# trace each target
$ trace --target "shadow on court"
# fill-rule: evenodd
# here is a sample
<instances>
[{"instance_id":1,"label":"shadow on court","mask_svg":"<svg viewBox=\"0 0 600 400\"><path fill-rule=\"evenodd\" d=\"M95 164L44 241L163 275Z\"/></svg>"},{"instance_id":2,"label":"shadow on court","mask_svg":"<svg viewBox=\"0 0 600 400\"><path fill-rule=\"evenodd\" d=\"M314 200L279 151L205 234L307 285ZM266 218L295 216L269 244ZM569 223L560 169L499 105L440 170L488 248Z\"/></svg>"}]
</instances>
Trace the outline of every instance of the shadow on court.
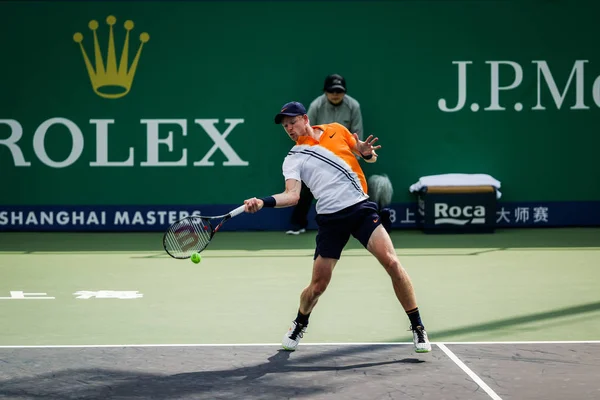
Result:
<instances>
[{"instance_id":1,"label":"shadow on court","mask_svg":"<svg viewBox=\"0 0 600 400\"><path fill-rule=\"evenodd\" d=\"M426 362L415 358L395 358L396 353L411 354L396 347L390 350L371 346L352 346L333 349L303 349L303 355L265 347L175 348L90 348L34 349L0 350L0 361L6 360L0 376L0 398L21 399L108 399L116 398L141 399L199 398L203 399L230 398L312 398L330 394L336 399L338 392L344 398L372 398L365 390L370 388L382 393L391 390L385 379L397 374L413 375L419 371L411 367ZM35 373L41 368L40 361L48 363L43 373ZM266 362L260 363L261 358L269 354Z\"/></svg>"},{"instance_id":2,"label":"shadow on court","mask_svg":"<svg viewBox=\"0 0 600 400\"><path fill-rule=\"evenodd\" d=\"M560 318L577 316L600 311L600 302L594 302L550 311L509 318L482 324L475 324L452 329L430 332L432 341L441 342L448 338L467 335L475 333L488 332L492 332L501 329L513 326L518 326L524 324L552 320ZM391 342L404 342L407 338L396 338L388 341Z\"/></svg>"},{"instance_id":3,"label":"shadow on court","mask_svg":"<svg viewBox=\"0 0 600 400\"><path fill-rule=\"evenodd\" d=\"M510 229L498 230L492 234L425 234L418 230L392 230L392 239L397 249L483 249L482 252L499 251L514 248L545 248L600 247L600 228L553 228L549 229ZM162 233L50 233L2 232L0 236L0 251L21 252L27 253L38 252L94 252L131 251L163 254L162 241ZM248 251L269 250L307 250L309 253L314 250L316 231L312 231L296 236L286 235L282 232L225 232L217 233L210 245L209 250L244 250ZM351 239L345 249L358 249L363 247L355 239ZM475 255L482 253L476 251L468 254ZM426 251L422 255L428 255Z\"/></svg>"},{"instance_id":4,"label":"shadow on court","mask_svg":"<svg viewBox=\"0 0 600 400\"><path fill-rule=\"evenodd\" d=\"M14 400L29 399L67 400L78 399L269 399L295 398L318 399L360 399L489 400L491 393L502 399L593 399L598 392L597 373L599 366L600 344L569 343L565 344L518 344L448 345L448 349L467 364L489 387L486 392L437 346L432 353L412 358L401 358L413 352L410 345L302 346L293 354L265 346L60 348L38 348L0 349L0 397Z\"/></svg>"}]
</instances>

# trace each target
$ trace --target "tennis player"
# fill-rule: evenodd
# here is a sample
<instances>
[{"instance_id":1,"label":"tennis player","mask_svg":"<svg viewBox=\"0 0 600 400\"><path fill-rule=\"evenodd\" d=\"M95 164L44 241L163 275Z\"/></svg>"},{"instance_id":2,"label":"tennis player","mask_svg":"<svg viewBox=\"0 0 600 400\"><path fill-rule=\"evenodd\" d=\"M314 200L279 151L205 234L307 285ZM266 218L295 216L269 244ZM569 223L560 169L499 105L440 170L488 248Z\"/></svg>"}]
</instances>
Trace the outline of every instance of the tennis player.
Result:
<instances>
[{"instance_id":1,"label":"tennis player","mask_svg":"<svg viewBox=\"0 0 600 400\"><path fill-rule=\"evenodd\" d=\"M292 351L296 349L308 325L310 314L330 282L333 270L352 234L383 266L391 278L396 296L407 314L411 324L415 351L419 353L431 352L431 346L417 307L416 298L410 278L398 259L392 242L377 213L377 205L369 200L366 180L356 155L368 162L375 162L377 158L376 150L381 147L372 135L361 141L356 133L352 134L340 123L311 126L304 105L295 101L284 105L275 118L275 124L281 124L287 134L296 144L289 152L283 163L283 174L285 178L285 191L265 198L252 198L244 201L246 213L256 213L264 207L291 207L299 201L302 180L309 187L317 201L316 205L318 230L311 283L302 292L297 316L283 339L283 348Z\"/></svg>"}]
</instances>

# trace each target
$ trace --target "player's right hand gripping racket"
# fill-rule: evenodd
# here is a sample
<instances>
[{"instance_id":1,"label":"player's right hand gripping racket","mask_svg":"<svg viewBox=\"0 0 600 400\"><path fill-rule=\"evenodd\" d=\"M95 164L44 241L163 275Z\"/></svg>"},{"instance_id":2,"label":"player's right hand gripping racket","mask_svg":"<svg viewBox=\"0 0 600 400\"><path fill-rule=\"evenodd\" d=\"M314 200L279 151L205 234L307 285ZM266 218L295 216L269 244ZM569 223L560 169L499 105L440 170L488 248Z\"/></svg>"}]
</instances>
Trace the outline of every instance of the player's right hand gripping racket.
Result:
<instances>
[{"instance_id":1,"label":"player's right hand gripping racket","mask_svg":"<svg viewBox=\"0 0 600 400\"><path fill-rule=\"evenodd\" d=\"M164 234L163 239L163 246L166 252L172 257L178 259L185 259L190 258L193 253L203 251L208 245L216 233L223 225L228 220L244 212L246 206L242 205L231 211L227 214L219 216L189 216L173 223ZM218 219L222 220L215 226L214 224Z\"/></svg>"}]
</instances>

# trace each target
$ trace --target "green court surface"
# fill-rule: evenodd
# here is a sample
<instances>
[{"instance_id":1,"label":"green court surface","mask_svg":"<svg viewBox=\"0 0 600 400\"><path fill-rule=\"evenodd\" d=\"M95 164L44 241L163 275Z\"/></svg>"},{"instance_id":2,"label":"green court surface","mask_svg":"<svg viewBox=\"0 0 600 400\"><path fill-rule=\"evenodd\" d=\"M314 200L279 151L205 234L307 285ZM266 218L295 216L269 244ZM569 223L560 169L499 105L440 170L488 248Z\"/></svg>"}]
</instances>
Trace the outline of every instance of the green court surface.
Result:
<instances>
[{"instance_id":1,"label":"green court surface","mask_svg":"<svg viewBox=\"0 0 600 400\"><path fill-rule=\"evenodd\" d=\"M0 345L201 344L247 344L278 343L296 314L300 292L310 279L315 231L299 236L287 236L280 232L222 232L217 234L199 264L169 258L162 249L160 233L0 233ZM600 339L600 229L585 228L561 229L504 230L482 235L427 235L417 231L394 231L392 237L401 260L413 280L423 318L433 342L588 341ZM410 342L412 337L408 331L409 321L394 296L389 278L373 257L352 238L337 266L330 286L311 315L311 323L302 343ZM105 298L97 291L118 291L132 293L134 298Z\"/></svg>"}]
</instances>

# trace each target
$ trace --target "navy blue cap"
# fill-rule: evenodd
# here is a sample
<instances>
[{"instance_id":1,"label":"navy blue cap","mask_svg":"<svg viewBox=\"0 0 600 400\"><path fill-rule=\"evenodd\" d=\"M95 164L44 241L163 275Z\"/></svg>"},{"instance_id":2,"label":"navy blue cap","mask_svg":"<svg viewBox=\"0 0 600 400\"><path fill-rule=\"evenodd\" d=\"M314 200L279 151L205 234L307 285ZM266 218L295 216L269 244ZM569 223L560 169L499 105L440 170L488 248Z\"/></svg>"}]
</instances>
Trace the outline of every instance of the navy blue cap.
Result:
<instances>
[{"instance_id":1,"label":"navy blue cap","mask_svg":"<svg viewBox=\"0 0 600 400\"><path fill-rule=\"evenodd\" d=\"M297 102L289 102L282 107L280 112L276 115L274 120L276 124L280 124L284 116L294 116L303 115L307 113L305 107L301 103Z\"/></svg>"}]
</instances>

